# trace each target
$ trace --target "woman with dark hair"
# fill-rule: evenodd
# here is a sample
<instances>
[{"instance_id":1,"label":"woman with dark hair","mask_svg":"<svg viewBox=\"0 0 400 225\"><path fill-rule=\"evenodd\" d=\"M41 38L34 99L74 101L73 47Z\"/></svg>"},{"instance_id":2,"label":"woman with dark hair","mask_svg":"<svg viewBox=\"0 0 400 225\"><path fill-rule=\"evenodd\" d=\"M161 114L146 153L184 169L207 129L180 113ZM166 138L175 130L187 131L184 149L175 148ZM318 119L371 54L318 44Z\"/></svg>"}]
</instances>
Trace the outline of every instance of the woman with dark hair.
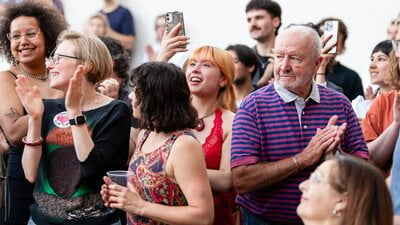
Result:
<instances>
[{"instance_id":1,"label":"woman with dark hair","mask_svg":"<svg viewBox=\"0 0 400 225\"><path fill-rule=\"evenodd\" d=\"M387 81L389 73L389 69L390 65L389 58L390 53L393 49L391 41L385 40L377 44L372 51L370 58L371 58L371 62L369 68L371 83L379 87L374 91L370 85L366 90L365 96L365 100L363 96L358 96L352 101L352 105L357 117L361 120L365 118L365 115L376 96L382 93L386 93L392 90L391 85Z\"/></svg>"},{"instance_id":2,"label":"woman with dark hair","mask_svg":"<svg viewBox=\"0 0 400 225\"><path fill-rule=\"evenodd\" d=\"M392 165L392 157L396 141L399 134L400 120L400 108L399 101L396 99L400 98L400 79L399 62L393 50L389 55L389 72L385 78L385 82L389 84L392 90L388 92L380 94L372 103L361 125L364 137L368 147L371 159L377 167L381 168L388 176Z\"/></svg>"},{"instance_id":3,"label":"woman with dark hair","mask_svg":"<svg viewBox=\"0 0 400 225\"><path fill-rule=\"evenodd\" d=\"M137 147L131 159L129 169L135 174L126 188L113 183L108 177L104 177L105 183L102 188L103 199L107 207L122 209L128 213L128 224L210 224L213 220L213 210L212 197L201 147L190 130L196 127L197 121L197 114L190 102L190 92L184 75L180 69L173 64L161 63L146 63L133 70L132 76L135 89L131 94L134 117L139 118L142 130L139 134Z\"/></svg>"},{"instance_id":4,"label":"woman with dark hair","mask_svg":"<svg viewBox=\"0 0 400 225\"><path fill-rule=\"evenodd\" d=\"M297 209L297 213L301 218L305 225L374 225L393 225L393 212L390 194L381 171L368 162L350 155L340 155L330 158L324 162L311 174L309 178L300 184L299 187L302 192L301 202Z\"/></svg>"},{"instance_id":5,"label":"woman with dark hair","mask_svg":"<svg viewBox=\"0 0 400 225\"><path fill-rule=\"evenodd\" d=\"M60 32L66 29L67 25L62 15L55 9L34 1L24 1L20 3L9 3L6 10L2 14L0 24L0 55L4 56L6 60L11 66L8 70L0 72L0 114L1 116L0 125L10 145L7 164L8 166L7 177L4 183L4 199L0 213L0 224L26 224L30 216L29 207L34 201L32 197L33 185L26 181L21 164L21 160L23 149L21 138L27 134L28 118L15 90L15 81L17 74L25 74L28 84L38 86L42 93L42 97L46 99L63 97L64 93L60 91L50 88L50 81L47 69L45 63L45 58L49 56L56 44L57 38Z\"/></svg>"}]
</instances>

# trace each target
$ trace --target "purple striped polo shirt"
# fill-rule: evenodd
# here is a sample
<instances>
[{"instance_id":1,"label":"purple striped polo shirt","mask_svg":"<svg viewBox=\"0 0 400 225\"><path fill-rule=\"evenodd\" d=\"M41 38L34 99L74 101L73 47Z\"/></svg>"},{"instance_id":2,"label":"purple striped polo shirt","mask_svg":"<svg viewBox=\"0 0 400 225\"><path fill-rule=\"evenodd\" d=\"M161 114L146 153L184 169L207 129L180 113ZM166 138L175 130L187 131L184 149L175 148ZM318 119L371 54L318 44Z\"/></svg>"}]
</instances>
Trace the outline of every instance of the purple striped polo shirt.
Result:
<instances>
[{"instance_id":1,"label":"purple striped polo shirt","mask_svg":"<svg viewBox=\"0 0 400 225\"><path fill-rule=\"evenodd\" d=\"M231 168L263 162L274 162L300 153L307 145L316 132L317 128L324 128L333 115L338 115L338 125L344 123L348 124L341 147L343 151L369 160L368 151L356 116L348 99L342 94L319 85L317 87L319 91L320 99L319 103L311 99L307 100L301 115L301 127L299 122L299 118L294 101L285 103L278 94L273 85L269 85L254 92L244 99L236 114L233 124L231 152ZM295 223L302 224L296 213L296 209L300 201L301 193L298 187L301 182L308 178L310 174L319 164L303 170L274 185L262 188L256 191L238 194L237 199L238 204L251 212L262 220L274 221L285 223Z\"/></svg>"}]
</instances>

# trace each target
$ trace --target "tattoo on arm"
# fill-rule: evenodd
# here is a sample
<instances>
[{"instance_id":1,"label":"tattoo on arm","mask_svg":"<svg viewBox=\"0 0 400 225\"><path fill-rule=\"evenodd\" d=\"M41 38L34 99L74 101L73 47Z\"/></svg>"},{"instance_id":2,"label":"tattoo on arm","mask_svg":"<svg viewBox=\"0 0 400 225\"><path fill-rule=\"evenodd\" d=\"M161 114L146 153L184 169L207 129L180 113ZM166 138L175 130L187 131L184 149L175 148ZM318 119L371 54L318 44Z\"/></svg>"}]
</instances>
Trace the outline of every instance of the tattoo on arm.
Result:
<instances>
[{"instance_id":1,"label":"tattoo on arm","mask_svg":"<svg viewBox=\"0 0 400 225\"><path fill-rule=\"evenodd\" d=\"M14 118L19 117L21 116L19 112L14 108L10 108L10 111L6 113L5 112L5 116L7 116L9 118Z\"/></svg>"}]
</instances>

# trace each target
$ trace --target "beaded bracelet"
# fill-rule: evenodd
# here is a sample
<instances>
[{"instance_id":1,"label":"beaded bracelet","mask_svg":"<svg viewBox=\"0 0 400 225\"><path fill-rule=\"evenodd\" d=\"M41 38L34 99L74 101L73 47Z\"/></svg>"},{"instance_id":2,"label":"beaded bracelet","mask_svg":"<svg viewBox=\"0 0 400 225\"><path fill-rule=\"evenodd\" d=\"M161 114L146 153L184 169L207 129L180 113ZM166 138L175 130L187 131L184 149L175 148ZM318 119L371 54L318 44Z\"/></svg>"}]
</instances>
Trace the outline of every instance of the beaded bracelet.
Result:
<instances>
[{"instance_id":1,"label":"beaded bracelet","mask_svg":"<svg viewBox=\"0 0 400 225\"><path fill-rule=\"evenodd\" d=\"M26 136L22 138L22 141L25 145L30 146L37 146L42 145L43 141L44 141L42 137L39 137L41 138L37 141L33 142L28 142L26 138L27 138Z\"/></svg>"}]
</instances>

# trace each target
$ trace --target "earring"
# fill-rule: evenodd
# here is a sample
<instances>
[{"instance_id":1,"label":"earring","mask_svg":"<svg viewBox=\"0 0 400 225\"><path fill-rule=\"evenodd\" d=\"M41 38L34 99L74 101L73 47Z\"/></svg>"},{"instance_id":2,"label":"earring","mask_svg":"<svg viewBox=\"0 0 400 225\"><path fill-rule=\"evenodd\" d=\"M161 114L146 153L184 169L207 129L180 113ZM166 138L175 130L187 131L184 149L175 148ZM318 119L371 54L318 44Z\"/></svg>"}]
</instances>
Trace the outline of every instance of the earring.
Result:
<instances>
[{"instance_id":1,"label":"earring","mask_svg":"<svg viewBox=\"0 0 400 225\"><path fill-rule=\"evenodd\" d=\"M337 217L340 217L342 214L342 210L334 208L332 212L333 215Z\"/></svg>"}]
</instances>

